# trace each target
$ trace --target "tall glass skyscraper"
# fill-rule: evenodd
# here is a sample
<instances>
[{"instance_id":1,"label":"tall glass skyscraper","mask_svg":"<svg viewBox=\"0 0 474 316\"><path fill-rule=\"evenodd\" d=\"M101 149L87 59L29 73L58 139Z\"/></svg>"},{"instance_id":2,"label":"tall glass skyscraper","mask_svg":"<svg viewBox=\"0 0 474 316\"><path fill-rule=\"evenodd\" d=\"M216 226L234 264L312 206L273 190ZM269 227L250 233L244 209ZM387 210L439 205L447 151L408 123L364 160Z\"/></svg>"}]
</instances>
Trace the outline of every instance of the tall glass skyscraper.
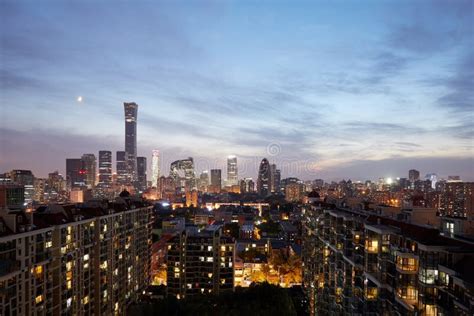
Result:
<instances>
[{"instance_id":1,"label":"tall glass skyscraper","mask_svg":"<svg viewBox=\"0 0 474 316\"><path fill-rule=\"evenodd\" d=\"M125 151L117 151L116 154L116 162L117 182L118 184L123 185L129 184L128 176L127 171L126 155Z\"/></svg>"},{"instance_id":2,"label":"tall glass skyscraper","mask_svg":"<svg viewBox=\"0 0 474 316\"><path fill-rule=\"evenodd\" d=\"M227 157L227 185L231 186L234 185L238 185L238 176L237 157L232 155Z\"/></svg>"},{"instance_id":3,"label":"tall glass skyscraper","mask_svg":"<svg viewBox=\"0 0 474 316\"><path fill-rule=\"evenodd\" d=\"M146 172L147 166L146 157L137 157L137 173L138 183L137 188L141 191L147 190L146 189L147 185L147 181Z\"/></svg>"},{"instance_id":4,"label":"tall glass skyscraper","mask_svg":"<svg viewBox=\"0 0 474 316\"><path fill-rule=\"evenodd\" d=\"M159 150L156 150L156 149L152 151L152 187L158 187L158 180L160 176L160 154Z\"/></svg>"},{"instance_id":5,"label":"tall glass skyscraper","mask_svg":"<svg viewBox=\"0 0 474 316\"><path fill-rule=\"evenodd\" d=\"M128 103L124 102L125 122L125 148L127 167L127 171L130 182L134 183L138 180L137 177L137 116L138 106L135 102Z\"/></svg>"},{"instance_id":6,"label":"tall glass skyscraper","mask_svg":"<svg viewBox=\"0 0 474 316\"><path fill-rule=\"evenodd\" d=\"M271 169L270 166L269 162L265 157L261 162L259 168L259 170L257 182L257 190L259 195L262 196L266 196L270 194Z\"/></svg>"},{"instance_id":7,"label":"tall glass skyscraper","mask_svg":"<svg viewBox=\"0 0 474 316\"><path fill-rule=\"evenodd\" d=\"M95 187L96 179L96 158L94 154L83 154L81 159L82 159L83 168L85 173L85 183L87 187L87 188L91 189Z\"/></svg>"},{"instance_id":8,"label":"tall glass skyscraper","mask_svg":"<svg viewBox=\"0 0 474 316\"><path fill-rule=\"evenodd\" d=\"M112 181L112 152L110 151L99 151L99 179L98 186L102 188L107 188L111 187Z\"/></svg>"}]
</instances>

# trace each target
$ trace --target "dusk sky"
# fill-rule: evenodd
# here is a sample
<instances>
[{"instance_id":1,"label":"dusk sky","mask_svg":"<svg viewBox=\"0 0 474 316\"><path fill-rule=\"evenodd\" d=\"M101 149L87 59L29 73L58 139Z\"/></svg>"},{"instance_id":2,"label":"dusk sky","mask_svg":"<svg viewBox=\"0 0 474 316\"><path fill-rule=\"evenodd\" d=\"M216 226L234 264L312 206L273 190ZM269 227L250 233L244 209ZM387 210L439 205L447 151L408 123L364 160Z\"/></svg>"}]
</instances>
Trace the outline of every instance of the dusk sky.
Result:
<instances>
[{"instance_id":1,"label":"dusk sky","mask_svg":"<svg viewBox=\"0 0 474 316\"><path fill-rule=\"evenodd\" d=\"M57 169L64 174L65 159L106 150L116 151L124 149L124 123L123 102L138 102L138 153L151 161L152 148L161 150L163 173L168 174L169 161L194 156L198 174L202 169L225 168L225 156L235 153L239 160L239 177L256 175L258 163L264 156L279 166L284 177L363 180L384 177L408 177L408 169L419 169L423 175L434 171L440 176L459 175L465 180L474 180L474 1L211 1L10 1L0 0L0 173L14 169L30 169L41 178Z\"/></svg>"}]
</instances>

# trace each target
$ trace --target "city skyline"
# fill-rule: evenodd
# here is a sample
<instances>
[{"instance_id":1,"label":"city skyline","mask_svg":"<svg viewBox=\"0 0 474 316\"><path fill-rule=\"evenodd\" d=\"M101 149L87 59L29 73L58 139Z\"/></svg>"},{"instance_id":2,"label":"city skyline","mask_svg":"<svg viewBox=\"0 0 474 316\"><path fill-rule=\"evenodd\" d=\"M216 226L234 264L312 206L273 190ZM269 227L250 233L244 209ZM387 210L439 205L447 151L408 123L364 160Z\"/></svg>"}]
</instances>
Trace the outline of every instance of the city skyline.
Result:
<instances>
[{"instance_id":1,"label":"city skyline","mask_svg":"<svg viewBox=\"0 0 474 316\"><path fill-rule=\"evenodd\" d=\"M30 169L40 177L58 169L65 175L65 159L106 150L114 152L123 150L123 102L135 102L140 105L137 133L138 156L151 157L152 150L158 148L162 154L161 174L167 174L170 162L192 156L199 172L199 161L207 161L210 169L225 169L227 155L238 155L239 178L250 176L256 179L259 161L264 158L280 167L287 162L308 166L293 174L282 168L282 177L297 176L304 180L319 178L360 180L404 176L410 168L420 170L422 175L434 172L440 176L457 175L468 181L474 179L472 130L473 72L472 1L432 2L417 1L412 4L395 2L328 5L324 2L294 6L280 2L270 8L248 3L210 3L206 6L181 6L163 2L158 8L141 2L128 11L124 6L75 2L69 6L55 2L38 5L30 2L2 2L0 13L3 26L1 55L2 107L0 170ZM127 40L116 36L121 31ZM146 23L133 23L138 18Z\"/></svg>"}]
</instances>

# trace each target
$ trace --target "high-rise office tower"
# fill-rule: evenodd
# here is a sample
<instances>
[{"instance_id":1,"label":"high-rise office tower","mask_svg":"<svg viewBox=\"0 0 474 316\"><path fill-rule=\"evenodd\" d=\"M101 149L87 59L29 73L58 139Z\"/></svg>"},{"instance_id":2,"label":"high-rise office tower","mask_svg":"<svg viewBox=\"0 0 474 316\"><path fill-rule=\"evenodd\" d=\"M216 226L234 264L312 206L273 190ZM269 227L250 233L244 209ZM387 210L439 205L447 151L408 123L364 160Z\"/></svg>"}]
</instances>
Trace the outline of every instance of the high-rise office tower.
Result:
<instances>
[{"instance_id":1,"label":"high-rise office tower","mask_svg":"<svg viewBox=\"0 0 474 316\"><path fill-rule=\"evenodd\" d=\"M270 165L267 159L265 157L261 162L259 168L257 183L257 190L258 194L262 196L266 196L269 195L270 191L270 186L271 170Z\"/></svg>"},{"instance_id":2,"label":"high-rise office tower","mask_svg":"<svg viewBox=\"0 0 474 316\"><path fill-rule=\"evenodd\" d=\"M146 170L147 168L146 157L137 157L137 175L138 183L137 188L142 191L146 190L147 184Z\"/></svg>"},{"instance_id":3,"label":"high-rise office tower","mask_svg":"<svg viewBox=\"0 0 474 316\"><path fill-rule=\"evenodd\" d=\"M211 169L211 184L213 187L218 188L220 189L222 185L221 173L221 169Z\"/></svg>"},{"instance_id":4,"label":"high-rise office tower","mask_svg":"<svg viewBox=\"0 0 474 316\"><path fill-rule=\"evenodd\" d=\"M275 192L280 192L281 188L280 184L281 180L281 171L278 169L276 169L275 172L273 179L274 184Z\"/></svg>"},{"instance_id":5,"label":"high-rise office tower","mask_svg":"<svg viewBox=\"0 0 474 316\"><path fill-rule=\"evenodd\" d=\"M193 158L189 156L189 158L172 162L170 166L170 175L173 179L177 186L181 191L185 191L192 190L196 189L195 179L194 166Z\"/></svg>"},{"instance_id":6,"label":"high-rise office tower","mask_svg":"<svg viewBox=\"0 0 474 316\"><path fill-rule=\"evenodd\" d=\"M127 170L126 155L125 151L117 151L116 154L116 162L117 182L118 184L123 185L129 184L129 182Z\"/></svg>"},{"instance_id":7,"label":"high-rise office tower","mask_svg":"<svg viewBox=\"0 0 474 316\"><path fill-rule=\"evenodd\" d=\"M12 170L10 173L10 177L13 182L24 187L24 198L26 203L31 203L33 200L35 192L34 184L35 178L31 170Z\"/></svg>"},{"instance_id":8,"label":"high-rise office tower","mask_svg":"<svg viewBox=\"0 0 474 316\"><path fill-rule=\"evenodd\" d=\"M207 192L207 191L209 184L209 172L206 170L200 174L199 183L199 190L203 192Z\"/></svg>"},{"instance_id":9,"label":"high-rise office tower","mask_svg":"<svg viewBox=\"0 0 474 316\"><path fill-rule=\"evenodd\" d=\"M110 151L99 151L99 179L98 186L102 188L106 188L111 187L112 181L112 152Z\"/></svg>"},{"instance_id":10,"label":"high-rise office tower","mask_svg":"<svg viewBox=\"0 0 474 316\"><path fill-rule=\"evenodd\" d=\"M270 167L270 192L279 192L280 190L280 181L281 175L280 170L276 168L276 164L271 164Z\"/></svg>"},{"instance_id":11,"label":"high-rise office tower","mask_svg":"<svg viewBox=\"0 0 474 316\"><path fill-rule=\"evenodd\" d=\"M430 174L426 174L425 179L430 181L431 183L431 188L434 189L436 188L436 182L438 181L438 177L436 173L428 173Z\"/></svg>"},{"instance_id":12,"label":"high-rise office tower","mask_svg":"<svg viewBox=\"0 0 474 316\"><path fill-rule=\"evenodd\" d=\"M245 178L240 181L240 189L241 193L253 193L255 190L254 186L254 182L252 178Z\"/></svg>"},{"instance_id":13,"label":"high-rise office tower","mask_svg":"<svg viewBox=\"0 0 474 316\"><path fill-rule=\"evenodd\" d=\"M158 180L160 176L160 154L159 150L153 150L152 153L152 187L158 187Z\"/></svg>"},{"instance_id":14,"label":"high-rise office tower","mask_svg":"<svg viewBox=\"0 0 474 316\"><path fill-rule=\"evenodd\" d=\"M66 179L68 188L70 189L74 187L81 187L86 185L85 182L85 171L83 168L83 164L82 159L78 158L70 158L66 159Z\"/></svg>"},{"instance_id":15,"label":"high-rise office tower","mask_svg":"<svg viewBox=\"0 0 474 316\"><path fill-rule=\"evenodd\" d=\"M237 157L232 155L227 157L227 185L231 186L239 184L238 183L238 176Z\"/></svg>"},{"instance_id":16,"label":"high-rise office tower","mask_svg":"<svg viewBox=\"0 0 474 316\"><path fill-rule=\"evenodd\" d=\"M419 180L420 176L420 172L418 170L412 169L413 170L409 170L409 179L411 183L412 181L412 183L418 180Z\"/></svg>"},{"instance_id":17,"label":"high-rise office tower","mask_svg":"<svg viewBox=\"0 0 474 316\"><path fill-rule=\"evenodd\" d=\"M87 188L91 189L95 187L96 175L96 158L94 154L83 154L81 158L84 172L85 182Z\"/></svg>"},{"instance_id":18,"label":"high-rise office tower","mask_svg":"<svg viewBox=\"0 0 474 316\"><path fill-rule=\"evenodd\" d=\"M128 177L130 182L133 183L137 181L137 117L138 105L133 102L129 103L125 102L124 104L125 118L125 144L126 162Z\"/></svg>"}]
</instances>

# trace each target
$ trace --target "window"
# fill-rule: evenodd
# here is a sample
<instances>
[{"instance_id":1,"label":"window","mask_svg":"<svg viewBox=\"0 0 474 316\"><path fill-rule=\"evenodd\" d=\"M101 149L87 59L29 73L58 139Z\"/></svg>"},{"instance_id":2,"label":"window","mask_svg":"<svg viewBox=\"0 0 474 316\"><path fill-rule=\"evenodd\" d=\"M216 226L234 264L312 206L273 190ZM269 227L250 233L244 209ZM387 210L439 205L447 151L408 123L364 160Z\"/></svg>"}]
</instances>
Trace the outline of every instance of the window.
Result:
<instances>
[{"instance_id":1,"label":"window","mask_svg":"<svg viewBox=\"0 0 474 316\"><path fill-rule=\"evenodd\" d=\"M438 270L432 269L420 269L419 276L419 280L424 283L427 284L433 284L436 282L438 275Z\"/></svg>"}]
</instances>

